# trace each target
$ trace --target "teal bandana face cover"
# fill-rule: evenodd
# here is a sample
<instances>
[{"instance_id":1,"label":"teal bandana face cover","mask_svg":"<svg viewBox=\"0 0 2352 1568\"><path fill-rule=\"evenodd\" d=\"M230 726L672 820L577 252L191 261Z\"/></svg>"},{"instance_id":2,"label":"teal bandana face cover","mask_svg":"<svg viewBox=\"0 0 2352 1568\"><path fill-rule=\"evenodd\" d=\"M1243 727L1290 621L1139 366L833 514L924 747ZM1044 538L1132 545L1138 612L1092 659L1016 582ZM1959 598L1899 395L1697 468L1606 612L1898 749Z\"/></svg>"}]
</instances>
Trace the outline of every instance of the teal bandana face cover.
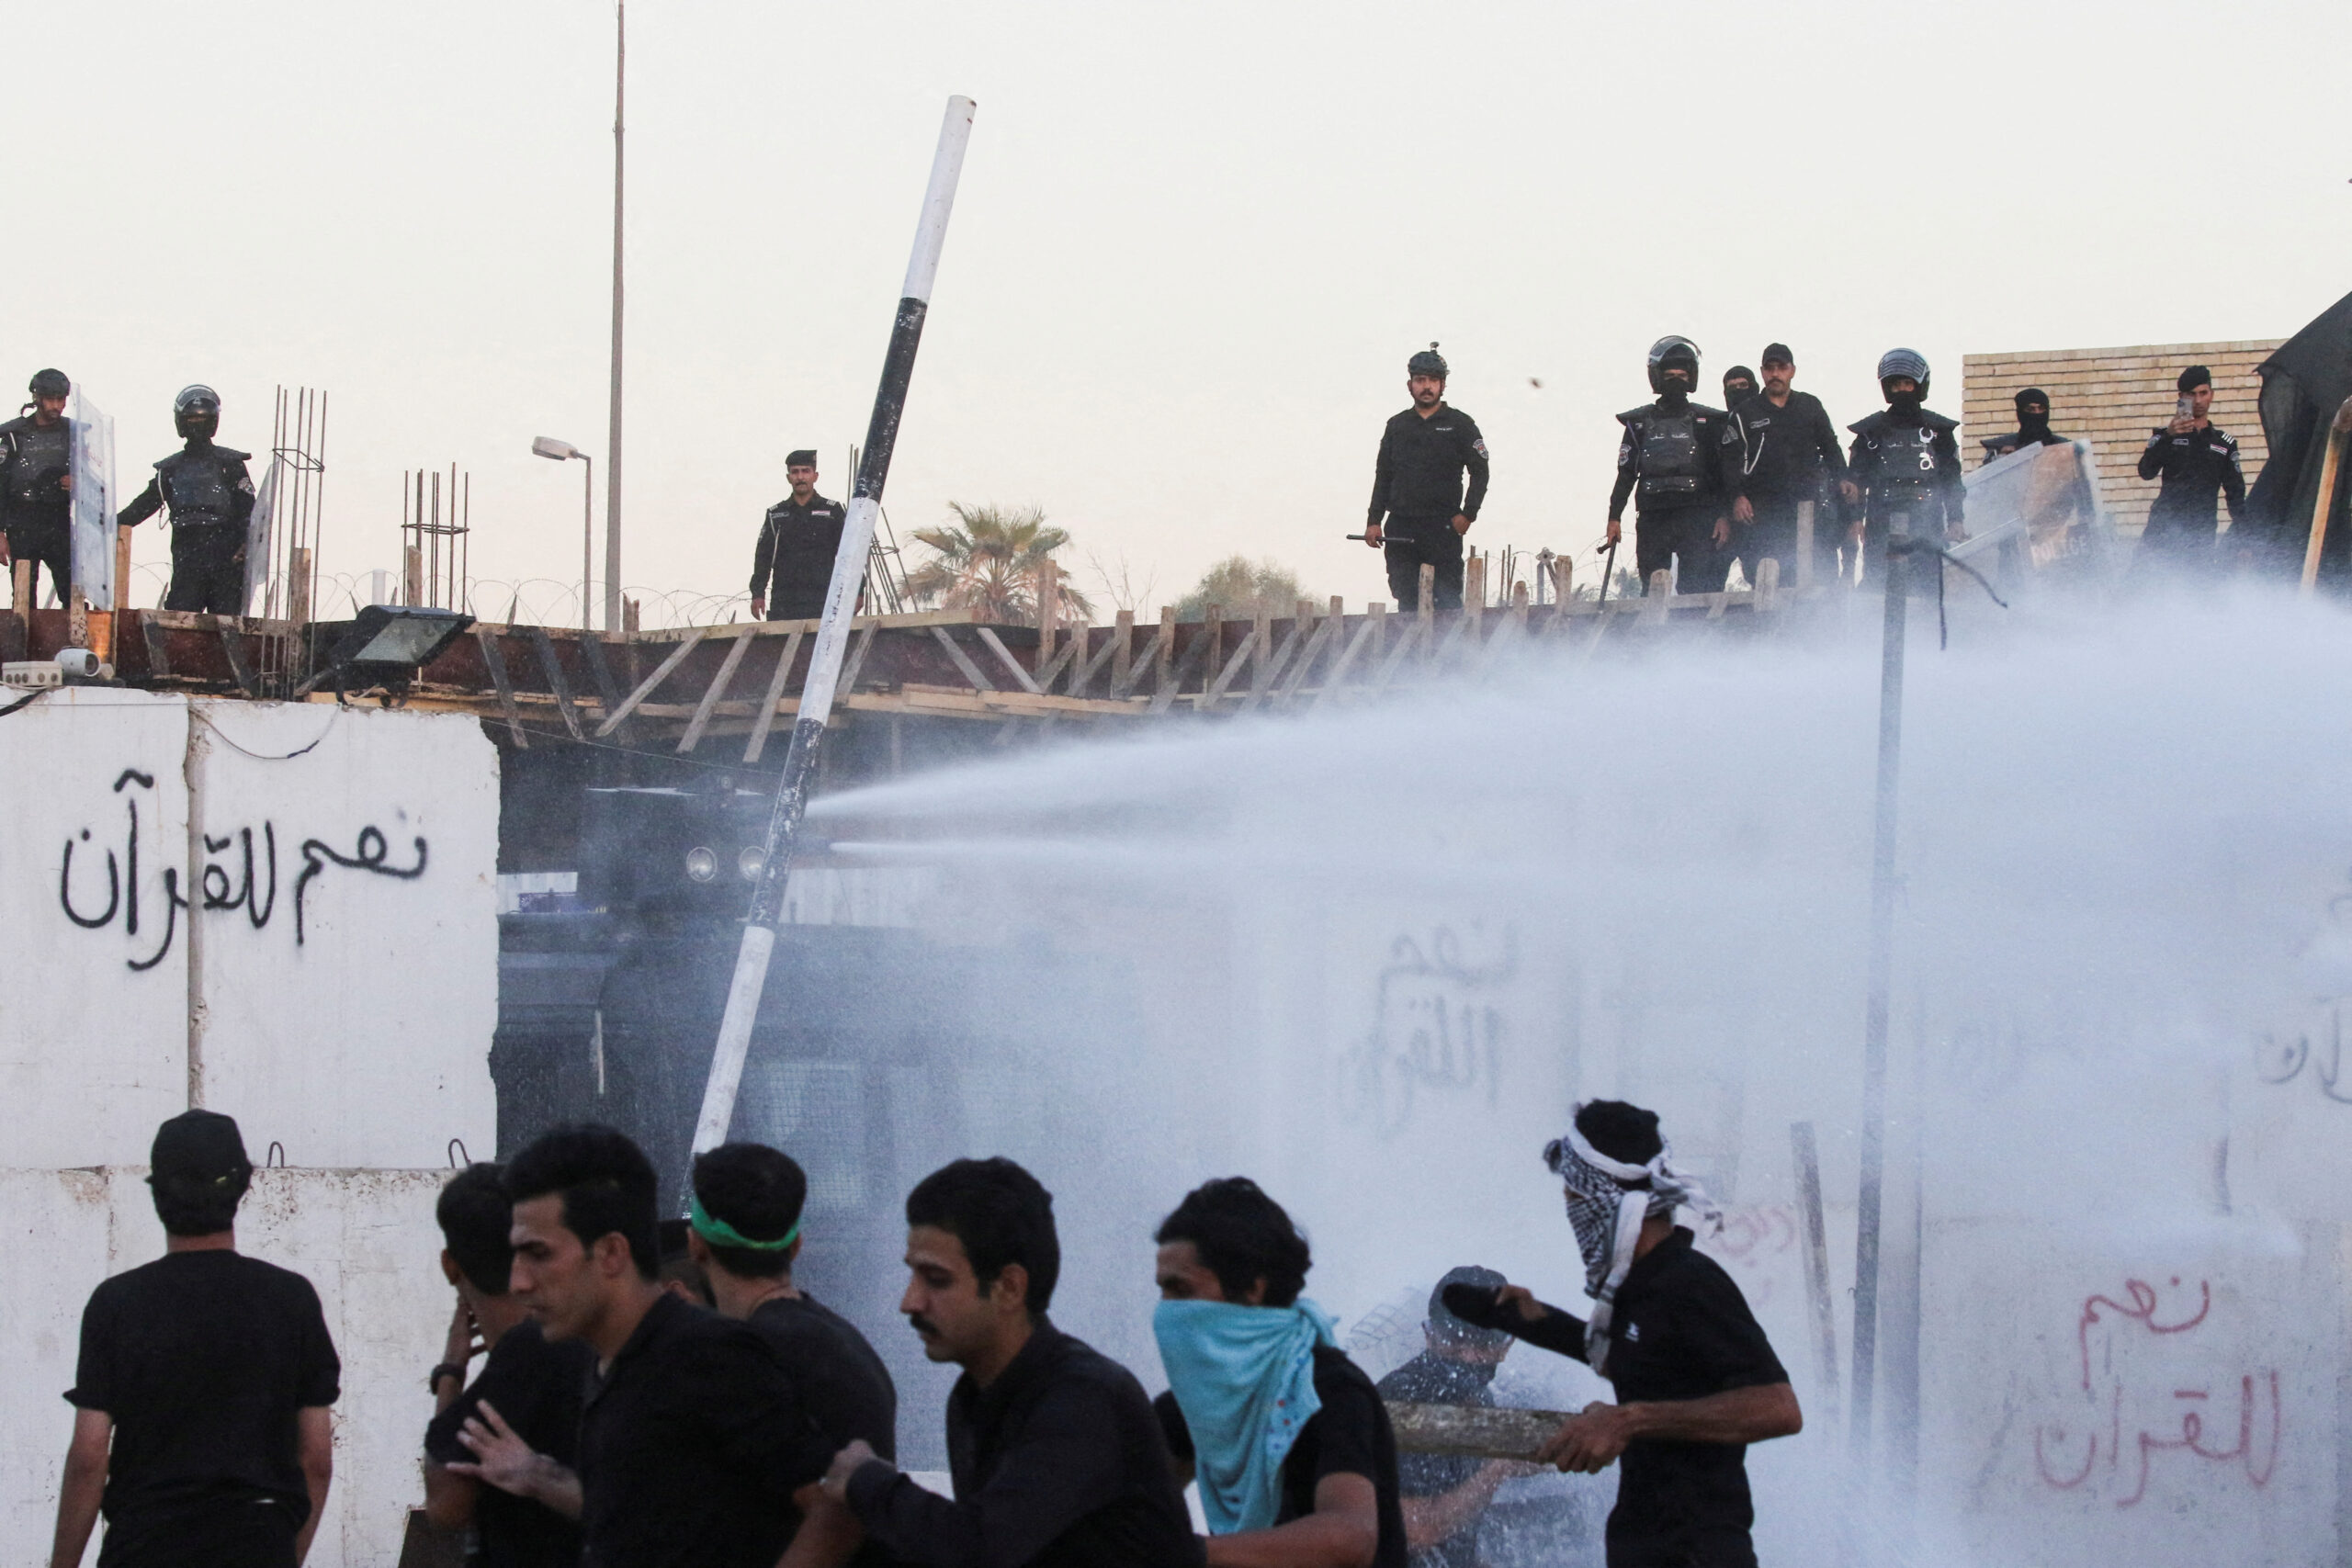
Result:
<instances>
[{"instance_id":1,"label":"teal bandana face cover","mask_svg":"<svg viewBox=\"0 0 2352 1568\"><path fill-rule=\"evenodd\" d=\"M1291 1307L1278 1308L1205 1301L1161 1301L1155 1311L1154 1329L1170 1384L1193 1441L1201 1502L1212 1534L1272 1528L1280 1508L1280 1468L1307 1420L1321 1408L1313 1382L1313 1350L1317 1344L1335 1345L1332 1320L1304 1297Z\"/></svg>"}]
</instances>

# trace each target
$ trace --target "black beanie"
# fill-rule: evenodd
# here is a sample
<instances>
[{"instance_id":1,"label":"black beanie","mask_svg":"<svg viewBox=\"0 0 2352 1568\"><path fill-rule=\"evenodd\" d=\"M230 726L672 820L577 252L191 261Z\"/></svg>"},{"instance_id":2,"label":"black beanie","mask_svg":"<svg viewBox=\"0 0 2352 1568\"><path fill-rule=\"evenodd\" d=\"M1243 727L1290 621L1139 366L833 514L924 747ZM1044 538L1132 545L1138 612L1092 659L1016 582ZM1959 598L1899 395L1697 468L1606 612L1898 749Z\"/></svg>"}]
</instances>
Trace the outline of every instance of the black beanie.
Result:
<instances>
[{"instance_id":1,"label":"black beanie","mask_svg":"<svg viewBox=\"0 0 2352 1568\"><path fill-rule=\"evenodd\" d=\"M1664 1147L1657 1113L1623 1101L1600 1100L1586 1103L1575 1119L1576 1128L1597 1152L1625 1164L1644 1165L1661 1152Z\"/></svg>"},{"instance_id":2,"label":"black beanie","mask_svg":"<svg viewBox=\"0 0 2352 1568\"><path fill-rule=\"evenodd\" d=\"M2183 395L2188 393L2199 386L2211 386L2212 379L2210 368L2201 365L2194 365L2181 371L2177 383L2177 390Z\"/></svg>"}]
</instances>

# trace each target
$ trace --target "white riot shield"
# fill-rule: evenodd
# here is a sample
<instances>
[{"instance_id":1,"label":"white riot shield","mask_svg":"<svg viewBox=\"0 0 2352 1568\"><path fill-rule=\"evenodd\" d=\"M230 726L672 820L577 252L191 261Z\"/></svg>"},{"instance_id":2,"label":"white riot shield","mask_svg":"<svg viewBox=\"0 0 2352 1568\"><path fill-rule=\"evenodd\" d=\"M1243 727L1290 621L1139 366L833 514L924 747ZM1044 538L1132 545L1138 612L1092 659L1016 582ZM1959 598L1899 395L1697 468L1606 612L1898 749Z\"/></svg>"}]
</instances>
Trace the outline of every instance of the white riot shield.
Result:
<instances>
[{"instance_id":1,"label":"white riot shield","mask_svg":"<svg viewBox=\"0 0 2352 1568\"><path fill-rule=\"evenodd\" d=\"M249 521L245 559L243 613L251 615L268 581L275 495L286 464L284 457L274 455L258 491Z\"/></svg>"},{"instance_id":2,"label":"white riot shield","mask_svg":"<svg viewBox=\"0 0 2352 1568\"><path fill-rule=\"evenodd\" d=\"M115 483L113 420L75 388L70 415L72 434L71 564L73 586L81 592L89 609L109 611L115 607L116 519L119 503Z\"/></svg>"}]
</instances>

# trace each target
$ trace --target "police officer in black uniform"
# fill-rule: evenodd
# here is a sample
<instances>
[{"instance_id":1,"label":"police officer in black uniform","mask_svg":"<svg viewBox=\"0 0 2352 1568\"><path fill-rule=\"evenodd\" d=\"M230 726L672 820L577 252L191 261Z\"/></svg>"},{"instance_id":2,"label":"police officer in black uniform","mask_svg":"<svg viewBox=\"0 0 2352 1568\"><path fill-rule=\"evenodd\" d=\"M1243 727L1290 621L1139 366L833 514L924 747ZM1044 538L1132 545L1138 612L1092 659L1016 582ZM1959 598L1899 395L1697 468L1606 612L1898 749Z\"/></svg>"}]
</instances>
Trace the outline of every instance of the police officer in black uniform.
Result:
<instances>
[{"instance_id":1,"label":"police officer in black uniform","mask_svg":"<svg viewBox=\"0 0 2352 1568\"><path fill-rule=\"evenodd\" d=\"M0 528L5 528L7 558L30 560L48 567L59 603L66 602L70 575L72 430L64 412L71 389L67 377L51 367L35 374L28 387L31 400L17 418L0 424Z\"/></svg>"},{"instance_id":2,"label":"police officer in black uniform","mask_svg":"<svg viewBox=\"0 0 2352 1568\"><path fill-rule=\"evenodd\" d=\"M1827 580L1839 576L1832 507L1839 495L1858 501L1834 425L1819 399L1793 389L1794 358L1785 343L1768 344L1760 355L1764 391L1731 410L1741 441L1741 482L1732 509L1735 550L1749 582L1754 584L1763 558L1778 559L1783 583L1792 583L1796 562L1798 507L1812 501L1816 508L1815 544L1816 570Z\"/></svg>"},{"instance_id":3,"label":"police officer in black uniform","mask_svg":"<svg viewBox=\"0 0 2352 1568\"><path fill-rule=\"evenodd\" d=\"M2066 445L2069 439L2052 433L2050 423L2050 398L2041 389L2030 387L2018 391L2013 398L2019 427L2014 432L1980 439L1985 453L1983 460L1988 462L2031 446Z\"/></svg>"},{"instance_id":4,"label":"police officer in black uniform","mask_svg":"<svg viewBox=\"0 0 2352 1568\"><path fill-rule=\"evenodd\" d=\"M1464 536L1477 517L1489 483L1489 455L1475 420L1442 400L1449 367L1434 344L1409 358L1408 388L1413 405L1387 421L1379 447L1365 536L1368 546L1384 549L1389 587L1400 611L1419 612L1420 566L1434 566L1432 608L1448 609L1462 606L1464 556Z\"/></svg>"},{"instance_id":5,"label":"police officer in black uniform","mask_svg":"<svg viewBox=\"0 0 2352 1568\"><path fill-rule=\"evenodd\" d=\"M1648 378L1657 400L1615 416L1624 427L1609 510L1607 541L1613 545L1621 538L1623 510L1630 495L1636 505L1636 566L1646 594L1653 573L1679 559L1675 589L1683 593L1714 592L1724 589L1731 559L1729 510L1739 483L1740 446L1736 429L1727 412L1691 401L1699 367L1699 352L1689 339L1672 334L1653 344L1647 358Z\"/></svg>"},{"instance_id":6,"label":"police officer in black uniform","mask_svg":"<svg viewBox=\"0 0 2352 1568\"><path fill-rule=\"evenodd\" d=\"M2233 528L2239 524L2246 489L2236 441L2209 420L2213 390L2209 368L2194 365L2182 372L2176 385L2184 407L2167 425L2154 429L2137 466L2142 479L2161 479L2160 491L2149 513L2140 548L2141 558L2188 566L2211 564L2218 537L2217 492L2226 500Z\"/></svg>"},{"instance_id":7,"label":"police officer in black uniform","mask_svg":"<svg viewBox=\"0 0 2352 1568\"><path fill-rule=\"evenodd\" d=\"M1963 538L1964 493L1955 434L1958 423L1923 407L1931 377L1927 360L1914 350L1900 348L1888 351L1878 363L1878 378L1888 407L1848 427L1856 434L1849 457L1853 479L1863 492L1865 514L1854 524L1852 536L1863 545L1863 581L1883 582L1887 562L1885 545L1894 515L1905 515L1908 535L1939 540Z\"/></svg>"},{"instance_id":8,"label":"police officer in black uniform","mask_svg":"<svg viewBox=\"0 0 2352 1568\"><path fill-rule=\"evenodd\" d=\"M786 455L786 470L791 494L767 510L758 541L750 589L750 609L754 619L814 619L821 617L846 519L843 506L817 493L817 452L801 448Z\"/></svg>"},{"instance_id":9,"label":"police officer in black uniform","mask_svg":"<svg viewBox=\"0 0 2352 1568\"><path fill-rule=\"evenodd\" d=\"M155 463L156 478L117 516L119 525L135 525L168 507L172 537L173 571L164 609L241 615L244 613L247 529L255 501L255 489L245 466L249 454L215 445L220 401L212 388L199 384L182 389L174 402L175 426L187 443L181 451Z\"/></svg>"},{"instance_id":10,"label":"police officer in black uniform","mask_svg":"<svg viewBox=\"0 0 2352 1568\"><path fill-rule=\"evenodd\" d=\"M1736 365L1725 372L1722 379L1722 387L1725 409L1736 413L1744 400L1756 395L1759 389L1756 373L1746 366Z\"/></svg>"}]
</instances>

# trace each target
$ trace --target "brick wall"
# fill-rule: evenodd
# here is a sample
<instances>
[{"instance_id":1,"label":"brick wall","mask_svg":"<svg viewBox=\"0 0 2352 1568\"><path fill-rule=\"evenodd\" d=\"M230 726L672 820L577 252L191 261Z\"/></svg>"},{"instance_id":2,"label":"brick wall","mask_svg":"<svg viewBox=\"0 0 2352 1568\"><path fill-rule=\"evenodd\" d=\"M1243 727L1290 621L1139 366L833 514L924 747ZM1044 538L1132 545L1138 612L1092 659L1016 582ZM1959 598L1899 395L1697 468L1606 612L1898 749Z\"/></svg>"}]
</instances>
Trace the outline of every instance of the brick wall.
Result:
<instances>
[{"instance_id":1,"label":"brick wall","mask_svg":"<svg viewBox=\"0 0 2352 1568\"><path fill-rule=\"evenodd\" d=\"M2051 423L2058 434L2094 442L2105 498L2120 533L2137 536L2158 488L2136 478L2136 463L2153 428L2173 417L2177 373L2190 364L2205 364L2214 376L2213 423L2237 438L2249 486L2267 454L2256 410L2260 384L2254 370L2283 340L2241 341L1969 355L1963 360L1962 447L1965 467L1976 468L1984 456L1978 440L2016 428L2013 393L2028 386L2041 387L2052 399Z\"/></svg>"}]
</instances>

